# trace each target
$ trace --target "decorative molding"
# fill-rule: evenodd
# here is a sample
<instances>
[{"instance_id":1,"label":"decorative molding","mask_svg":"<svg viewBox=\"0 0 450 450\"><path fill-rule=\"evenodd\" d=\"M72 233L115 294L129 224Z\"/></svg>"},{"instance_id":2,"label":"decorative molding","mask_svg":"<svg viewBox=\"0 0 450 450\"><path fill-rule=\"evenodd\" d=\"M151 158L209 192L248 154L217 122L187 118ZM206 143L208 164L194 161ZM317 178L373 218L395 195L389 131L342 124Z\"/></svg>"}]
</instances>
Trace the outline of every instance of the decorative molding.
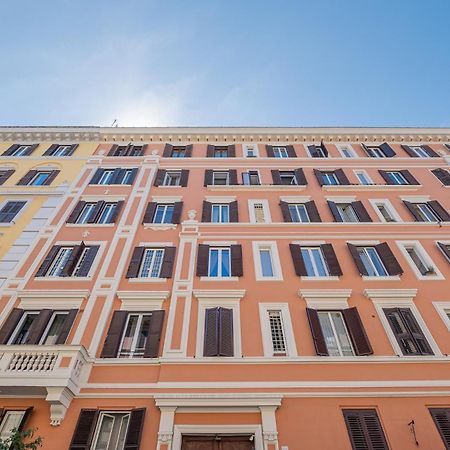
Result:
<instances>
[{"instance_id":1,"label":"decorative molding","mask_svg":"<svg viewBox=\"0 0 450 450\"><path fill-rule=\"evenodd\" d=\"M298 295L308 301L309 300L322 301L343 300L347 301L351 295L352 291L351 289L301 289L298 291Z\"/></svg>"},{"instance_id":2,"label":"decorative molding","mask_svg":"<svg viewBox=\"0 0 450 450\"><path fill-rule=\"evenodd\" d=\"M169 296L170 292L168 291L153 291L149 290L147 291L118 291L117 295L121 302L120 310L131 311L142 311L161 310L163 303Z\"/></svg>"},{"instance_id":3,"label":"decorative molding","mask_svg":"<svg viewBox=\"0 0 450 450\"><path fill-rule=\"evenodd\" d=\"M193 291L194 296L201 300L242 300L246 292L246 289L238 290L208 290L204 289L200 290L198 289Z\"/></svg>"},{"instance_id":4,"label":"decorative molding","mask_svg":"<svg viewBox=\"0 0 450 450\"><path fill-rule=\"evenodd\" d=\"M417 289L365 289L363 294L371 300L387 300L391 299L400 300L412 301L417 293Z\"/></svg>"}]
</instances>

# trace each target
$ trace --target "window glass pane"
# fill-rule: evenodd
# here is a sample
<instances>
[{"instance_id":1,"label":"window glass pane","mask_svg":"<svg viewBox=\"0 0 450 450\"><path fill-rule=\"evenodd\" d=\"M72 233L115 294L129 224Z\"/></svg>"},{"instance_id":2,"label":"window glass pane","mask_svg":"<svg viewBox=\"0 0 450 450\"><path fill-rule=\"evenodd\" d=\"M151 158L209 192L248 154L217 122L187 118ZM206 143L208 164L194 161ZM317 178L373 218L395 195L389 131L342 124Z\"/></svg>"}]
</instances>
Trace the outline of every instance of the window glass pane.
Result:
<instances>
[{"instance_id":1,"label":"window glass pane","mask_svg":"<svg viewBox=\"0 0 450 450\"><path fill-rule=\"evenodd\" d=\"M1 422L0 429L0 438L4 440L11 436L11 432L14 428L18 428L20 424L25 413L25 411L6 411L4 416Z\"/></svg>"},{"instance_id":2,"label":"window glass pane","mask_svg":"<svg viewBox=\"0 0 450 450\"><path fill-rule=\"evenodd\" d=\"M406 250L411 259L414 263L422 275L433 274L434 270L430 269L430 271L414 247L407 247Z\"/></svg>"},{"instance_id":3,"label":"window glass pane","mask_svg":"<svg viewBox=\"0 0 450 450\"><path fill-rule=\"evenodd\" d=\"M80 215L77 219L77 224L82 224L87 223L94 209L96 204L94 203L87 203L83 208L83 209Z\"/></svg>"},{"instance_id":4,"label":"window glass pane","mask_svg":"<svg viewBox=\"0 0 450 450\"><path fill-rule=\"evenodd\" d=\"M41 344L51 345L55 344L61 332L67 317L67 313L63 312L54 314L50 327L43 340Z\"/></svg>"},{"instance_id":5,"label":"window glass pane","mask_svg":"<svg viewBox=\"0 0 450 450\"><path fill-rule=\"evenodd\" d=\"M143 260L141 264L140 277L153 277L158 278L159 276L164 250L160 249L146 249L144 255Z\"/></svg>"},{"instance_id":6,"label":"window glass pane","mask_svg":"<svg viewBox=\"0 0 450 450\"><path fill-rule=\"evenodd\" d=\"M105 223L109 223L116 207L118 205L115 203L107 203L103 208L99 217L97 221L97 223L103 224Z\"/></svg>"},{"instance_id":7,"label":"window glass pane","mask_svg":"<svg viewBox=\"0 0 450 450\"><path fill-rule=\"evenodd\" d=\"M46 275L49 276L62 276L65 267L73 251L73 248L62 248L58 253L50 269Z\"/></svg>"},{"instance_id":8,"label":"window glass pane","mask_svg":"<svg viewBox=\"0 0 450 450\"><path fill-rule=\"evenodd\" d=\"M221 205L221 222L225 223L229 222L229 205Z\"/></svg>"},{"instance_id":9,"label":"window glass pane","mask_svg":"<svg viewBox=\"0 0 450 450\"><path fill-rule=\"evenodd\" d=\"M281 311L277 310L268 311L270 328L271 333L273 353L276 354L286 354L286 345L285 341L284 334Z\"/></svg>"},{"instance_id":10,"label":"window glass pane","mask_svg":"<svg viewBox=\"0 0 450 450\"><path fill-rule=\"evenodd\" d=\"M144 351L148 336L150 328L150 323L151 317L150 315L146 315L142 317L142 319L138 334L137 339L136 347L134 352L134 356L143 356Z\"/></svg>"},{"instance_id":11,"label":"window glass pane","mask_svg":"<svg viewBox=\"0 0 450 450\"><path fill-rule=\"evenodd\" d=\"M29 336L30 329L32 325L37 318L39 314L34 312L32 313L25 313L25 317L21 324L19 332L15 336L11 344L20 345L25 344Z\"/></svg>"},{"instance_id":12,"label":"window glass pane","mask_svg":"<svg viewBox=\"0 0 450 450\"><path fill-rule=\"evenodd\" d=\"M272 277L274 276L272 263L271 254L270 250L266 249L261 249L260 252L260 258L261 264L262 276L267 277Z\"/></svg>"},{"instance_id":13,"label":"window glass pane","mask_svg":"<svg viewBox=\"0 0 450 450\"><path fill-rule=\"evenodd\" d=\"M301 252L306 269L307 275L310 276L315 276L315 272L314 267L309 249L305 248L301 248Z\"/></svg>"},{"instance_id":14,"label":"window glass pane","mask_svg":"<svg viewBox=\"0 0 450 450\"><path fill-rule=\"evenodd\" d=\"M218 276L218 256L219 252L218 249L211 249L210 251L209 264L209 276L216 277Z\"/></svg>"},{"instance_id":15,"label":"window glass pane","mask_svg":"<svg viewBox=\"0 0 450 450\"><path fill-rule=\"evenodd\" d=\"M331 319L328 312L319 312L318 314L321 327L324 337L328 352L330 356L340 356L339 346L338 345L331 321Z\"/></svg>"},{"instance_id":16,"label":"window glass pane","mask_svg":"<svg viewBox=\"0 0 450 450\"><path fill-rule=\"evenodd\" d=\"M255 203L254 206L255 219L257 223L264 223L265 221L264 211L264 207L262 203Z\"/></svg>"},{"instance_id":17,"label":"window glass pane","mask_svg":"<svg viewBox=\"0 0 450 450\"><path fill-rule=\"evenodd\" d=\"M340 348L340 353L345 356L349 356L353 355L352 347L350 341L346 328L343 318L342 313L338 312L332 312L330 313L336 333L336 335Z\"/></svg>"},{"instance_id":18,"label":"window glass pane","mask_svg":"<svg viewBox=\"0 0 450 450\"><path fill-rule=\"evenodd\" d=\"M320 248L316 248L311 250L314 261L316 268L316 276L326 276L328 275L325 267Z\"/></svg>"},{"instance_id":19,"label":"window glass pane","mask_svg":"<svg viewBox=\"0 0 450 450\"><path fill-rule=\"evenodd\" d=\"M222 271L221 276L224 277L230 276L230 251L227 249L222 249L221 253L222 255Z\"/></svg>"},{"instance_id":20,"label":"window glass pane","mask_svg":"<svg viewBox=\"0 0 450 450\"><path fill-rule=\"evenodd\" d=\"M130 356L132 352L133 341L136 334L138 324L139 316L137 315L129 315L127 324L122 342L121 350L119 356L123 357Z\"/></svg>"},{"instance_id":21,"label":"window glass pane","mask_svg":"<svg viewBox=\"0 0 450 450\"><path fill-rule=\"evenodd\" d=\"M378 204L376 205L381 214L386 222L396 222L395 218L392 216L384 204Z\"/></svg>"},{"instance_id":22,"label":"window glass pane","mask_svg":"<svg viewBox=\"0 0 450 450\"><path fill-rule=\"evenodd\" d=\"M32 180L30 184L34 186L38 186L43 185L50 175L50 173L48 172L40 172L42 173L38 173Z\"/></svg>"}]
</instances>

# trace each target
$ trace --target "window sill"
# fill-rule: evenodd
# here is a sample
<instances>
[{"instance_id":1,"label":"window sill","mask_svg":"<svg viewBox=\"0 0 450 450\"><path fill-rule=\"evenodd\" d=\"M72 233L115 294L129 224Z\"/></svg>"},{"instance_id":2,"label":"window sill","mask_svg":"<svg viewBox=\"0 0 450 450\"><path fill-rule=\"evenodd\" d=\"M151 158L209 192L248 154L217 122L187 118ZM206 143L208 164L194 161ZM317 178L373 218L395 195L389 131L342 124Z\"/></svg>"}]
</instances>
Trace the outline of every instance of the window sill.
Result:
<instances>
[{"instance_id":1,"label":"window sill","mask_svg":"<svg viewBox=\"0 0 450 450\"><path fill-rule=\"evenodd\" d=\"M131 184L89 184L89 186L105 187L109 187L114 186L112 187L122 186L122 187L126 186L130 187L133 185Z\"/></svg>"},{"instance_id":2,"label":"window sill","mask_svg":"<svg viewBox=\"0 0 450 450\"><path fill-rule=\"evenodd\" d=\"M260 276L256 276L256 281L282 281L285 279L282 277L278 276L268 277Z\"/></svg>"},{"instance_id":3,"label":"window sill","mask_svg":"<svg viewBox=\"0 0 450 450\"><path fill-rule=\"evenodd\" d=\"M185 186L177 185L160 185L156 187L161 188L166 188L173 189L182 188Z\"/></svg>"},{"instance_id":4,"label":"window sill","mask_svg":"<svg viewBox=\"0 0 450 450\"><path fill-rule=\"evenodd\" d=\"M399 275L393 276L367 276L363 275L362 278L365 281L393 281L400 280L400 276Z\"/></svg>"},{"instance_id":5,"label":"window sill","mask_svg":"<svg viewBox=\"0 0 450 450\"><path fill-rule=\"evenodd\" d=\"M271 185L208 185L206 189L213 191L232 191L236 190L245 191L296 191L305 190L307 186L305 185L275 185L269 184Z\"/></svg>"},{"instance_id":6,"label":"window sill","mask_svg":"<svg viewBox=\"0 0 450 450\"><path fill-rule=\"evenodd\" d=\"M115 223L108 223L104 224L92 223L78 224L70 223L66 223L66 227L82 228L83 227L114 227L115 225Z\"/></svg>"},{"instance_id":7,"label":"window sill","mask_svg":"<svg viewBox=\"0 0 450 450\"><path fill-rule=\"evenodd\" d=\"M366 185L353 184L351 185L323 185L322 188L325 191L350 191L358 190L366 191L364 190L374 191L396 191L400 190L415 191L421 189L423 185L378 185L380 184Z\"/></svg>"},{"instance_id":8,"label":"window sill","mask_svg":"<svg viewBox=\"0 0 450 450\"><path fill-rule=\"evenodd\" d=\"M177 225L175 224L158 224L148 223L144 223L144 229L159 230L159 231L172 230L176 229Z\"/></svg>"},{"instance_id":9,"label":"window sill","mask_svg":"<svg viewBox=\"0 0 450 450\"><path fill-rule=\"evenodd\" d=\"M68 281L66 280L74 281L88 281L92 280L92 276L82 277L71 277L73 276L67 277L53 277L45 276L43 277L34 277L35 282L36 281Z\"/></svg>"},{"instance_id":10,"label":"window sill","mask_svg":"<svg viewBox=\"0 0 450 450\"><path fill-rule=\"evenodd\" d=\"M14 223L16 222L13 221L9 222L0 222L0 227L11 227L16 224Z\"/></svg>"},{"instance_id":11,"label":"window sill","mask_svg":"<svg viewBox=\"0 0 450 450\"><path fill-rule=\"evenodd\" d=\"M138 278L128 278L128 281L131 283L165 283L167 282L167 278L155 278L149 277L147 278L142 277Z\"/></svg>"},{"instance_id":12,"label":"window sill","mask_svg":"<svg viewBox=\"0 0 450 450\"><path fill-rule=\"evenodd\" d=\"M200 279L202 281L238 281L239 279L239 277L217 277L201 276Z\"/></svg>"},{"instance_id":13,"label":"window sill","mask_svg":"<svg viewBox=\"0 0 450 450\"><path fill-rule=\"evenodd\" d=\"M302 276L299 278L303 281L338 281L340 277L336 276Z\"/></svg>"}]
</instances>

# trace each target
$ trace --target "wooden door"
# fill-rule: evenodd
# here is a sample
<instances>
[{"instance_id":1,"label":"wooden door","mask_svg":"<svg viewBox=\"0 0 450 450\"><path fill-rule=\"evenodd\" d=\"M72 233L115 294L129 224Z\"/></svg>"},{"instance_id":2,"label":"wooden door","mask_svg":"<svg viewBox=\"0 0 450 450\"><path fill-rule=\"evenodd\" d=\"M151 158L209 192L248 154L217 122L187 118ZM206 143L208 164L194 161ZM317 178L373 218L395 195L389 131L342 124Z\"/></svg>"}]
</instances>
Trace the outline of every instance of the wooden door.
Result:
<instances>
[{"instance_id":1,"label":"wooden door","mask_svg":"<svg viewBox=\"0 0 450 450\"><path fill-rule=\"evenodd\" d=\"M215 436L199 435L201 436L183 436L182 445L182 450L254 450L254 441L250 440L250 436L213 435Z\"/></svg>"}]
</instances>

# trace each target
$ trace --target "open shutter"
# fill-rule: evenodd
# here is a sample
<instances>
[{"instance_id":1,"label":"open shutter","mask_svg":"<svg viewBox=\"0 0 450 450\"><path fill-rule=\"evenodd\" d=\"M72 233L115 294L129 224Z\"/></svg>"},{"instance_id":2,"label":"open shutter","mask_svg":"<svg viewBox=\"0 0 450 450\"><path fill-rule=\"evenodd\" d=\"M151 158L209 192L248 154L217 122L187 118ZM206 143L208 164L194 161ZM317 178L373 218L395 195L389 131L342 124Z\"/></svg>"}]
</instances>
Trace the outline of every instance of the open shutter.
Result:
<instances>
[{"instance_id":1,"label":"open shutter","mask_svg":"<svg viewBox=\"0 0 450 450\"><path fill-rule=\"evenodd\" d=\"M28 336L26 343L28 345L37 345L44 332L53 313L53 310L49 309L42 309L37 317L33 322L30 328Z\"/></svg>"},{"instance_id":2,"label":"open shutter","mask_svg":"<svg viewBox=\"0 0 450 450\"><path fill-rule=\"evenodd\" d=\"M350 182L344 172L343 169L338 169L334 171L334 172L341 186L342 185L350 185Z\"/></svg>"},{"instance_id":3,"label":"open shutter","mask_svg":"<svg viewBox=\"0 0 450 450\"><path fill-rule=\"evenodd\" d=\"M306 308L306 312L314 344L317 355L322 356L327 356L329 355L324 336L322 330L317 310L312 309L310 308Z\"/></svg>"},{"instance_id":4,"label":"open shutter","mask_svg":"<svg viewBox=\"0 0 450 450\"><path fill-rule=\"evenodd\" d=\"M120 168L116 168L115 170L114 168L113 174L109 183L111 185L117 185L122 184L126 171L125 169Z\"/></svg>"},{"instance_id":5,"label":"open shutter","mask_svg":"<svg viewBox=\"0 0 450 450\"><path fill-rule=\"evenodd\" d=\"M78 245L74 246L69 258L68 258L67 262L64 267L62 274L63 277L67 277L71 276L80 258L85 247L84 241L79 244L81 245Z\"/></svg>"},{"instance_id":6,"label":"open shutter","mask_svg":"<svg viewBox=\"0 0 450 450\"><path fill-rule=\"evenodd\" d=\"M137 278L139 271L140 265L145 251L145 247L135 247L133 251L133 252L129 266L127 271L126 278Z\"/></svg>"},{"instance_id":7,"label":"open shutter","mask_svg":"<svg viewBox=\"0 0 450 450\"><path fill-rule=\"evenodd\" d=\"M159 355L159 349L162 331L165 313L165 310L154 310L151 314L150 322L149 327L149 332L145 346L144 353L144 358L157 358Z\"/></svg>"},{"instance_id":8,"label":"open shutter","mask_svg":"<svg viewBox=\"0 0 450 450\"><path fill-rule=\"evenodd\" d=\"M446 450L450 450L450 408L430 408L429 410L432 417L438 430L445 445Z\"/></svg>"},{"instance_id":9,"label":"open shutter","mask_svg":"<svg viewBox=\"0 0 450 450\"><path fill-rule=\"evenodd\" d=\"M204 244L199 244L198 247L197 262L197 266L196 275L199 276L207 276L208 274L209 252L209 246Z\"/></svg>"},{"instance_id":10,"label":"open shutter","mask_svg":"<svg viewBox=\"0 0 450 450\"><path fill-rule=\"evenodd\" d=\"M92 211L87 222L90 223L96 223L101 211L105 205L105 202L103 201L99 201L97 202L96 202L95 206Z\"/></svg>"},{"instance_id":11,"label":"open shutter","mask_svg":"<svg viewBox=\"0 0 450 450\"><path fill-rule=\"evenodd\" d=\"M35 276L37 277L41 277L45 276L51 265L53 261L61 247L62 246L53 246L45 258L43 262L39 268Z\"/></svg>"},{"instance_id":12,"label":"open shutter","mask_svg":"<svg viewBox=\"0 0 450 450\"><path fill-rule=\"evenodd\" d=\"M343 222L343 220L336 206L335 202L331 201L328 200L327 203L331 211L334 218L335 222Z\"/></svg>"},{"instance_id":13,"label":"open shutter","mask_svg":"<svg viewBox=\"0 0 450 450\"><path fill-rule=\"evenodd\" d=\"M179 224L181 220L181 215L183 207L183 202L181 201L174 203L172 219L172 223L175 224Z\"/></svg>"},{"instance_id":14,"label":"open shutter","mask_svg":"<svg viewBox=\"0 0 450 450\"><path fill-rule=\"evenodd\" d=\"M382 177L385 181L387 185L392 185L393 183L393 181L389 176L387 172L388 171L382 170L377 171L379 172Z\"/></svg>"},{"instance_id":15,"label":"open shutter","mask_svg":"<svg viewBox=\"0 0 450 450\"><path fill-rule=\"evenodd\" d=\"M130 185L132 185L135 179L138 172L138 168L134 168L131 170L131 174L127 184Z\"/></svg>"},{"instance_id":16,"label":"open shutter","mask_svg":"<svg viewBox=\"0 0 450 450\"><path fill-rule=\"evenodd\" d=\"M187 187L188 183L189 174L189 170L186 169L182 169L184 170L181 170L180 182L180 186L185 187Z\"/></svg>"},{"instance_id":17,"label":"open shutter","mask_svg":"<svg viewBox=\"0 0 450 450\"><path fill-rule=\"evenodd\" d=\"M118 201L115 206L113 213L112 213L108 223L115 223L123 207L124 203L124 201Z\"/></svg>"},{"instance_id":18,"label":"open shutter","mask_svg":"<svg viewBox=\"0 0 450 450\"><path fill-rule=\"evenodd\" d=\"M69 449L70 450L89 450L94 432L99 413L99 411L95 409L81 409L79 417L75 429Z\"/></svg>"},{"instance_id":19,"label":"open shutter","mask_svg":"<svg viewBox=\"0 0 450 450\"><path fill-rule=\"evenodd\" d=\"M417 154L407 145L401 145L402 149L411 157L417 157Z\"/></svg>"},{"instance_id":20,"label":"open shutter","mask_svg":"<svg viewBox=\"0 0 450 450\"><path fill-rule=\"evenodd\" d=\"M170 144L165 144L165 146L163 152L163 157L171 157L172 153L173 146Z\"/></svg>"},{"instance_id":21,"label":"open shutter","mask_svg":"<svg viewBox=\"0 0 450 450\"><path fill-rule=\"evenodd\" d=\"M359 356L363 356L373 354L373 351L364 328L360 317L356 307L353 307L342 310L343 316L349 333L352 340L355 353Z\"/></svg>"},{"instance_id":22,"label":"open shutter","mask_svg":"<svg viewBox=\"0 0 450 450\"><path fill-rule=\"evenodd\" d=\"M205 170L204 182L204 186L209 186L213 184L213 170L209 169Z\"/></svg>"},{"instance_id":23,"label":"open shutter","mask_svg":"<svg viewBox=\"0 0 450 450\"><path fill-rule=\"evenodd\" d=\"M25 310L17 308L13 308L11 312L6 320L0 330L0 345L6 345L8 342L12 334L16 328Z\"/></svg>"},{"instance_id":24,"label":"open shutter","mask_svg":"<svg viewBox=\"0 0 450 450\"><path fill-rule=\"evenodd\" d=\"M50 174L47 178L43 184L44 185L51 185L51 184L58 175L60 172L60 170L52 170Z\"/></svg>"},{"instance_id":25,"label":"open shutter","mask_svg":"<svg viewBox=\"0 0 450 450\"><path fill-rule=\"evenodd\" d=\"M266 145L266 151L267 157L274 157L274 155L273 146L271 145Z\"/></svg>"},{"instance_id":26,"label":"open shutter","mask_svg":"<svg viewBox=\"0 0 450 450\"><path fill-rule=\"evenodd\" d=\"M142 433L143 424L146 411L146 408L136 408L131 411L130 416L126 437L125 439L124 450L139 450Z\"/></svg>"},{"instance_id":27,"label":"open shutter","mask_svg":"<svg viewBox=\"0 0 450 450\"><path fill-rule=\"evenodd\" d=\"M232 185L238 185L238 183L237 170L233 169L230 169L229 172L229 184Z\"/></svg>"},{"instance_id":28,"label":"open shutter","mask_svg":"<svg viewBox=\"0 0 450 450\"><path fill-rule=\"evenodd\" d=\"M321 148L323 152L326 156L327 158L329 155L329 153L327 148L323 141L324 140L321 140L320 145Z\"/></svg>"},{"instance_id":29,"label":"open shutter","mask_svg":"<svg viewBox=\"0 0 450 450\"><path fill-rule=\"evenodd\" d=\"M126 322L128 314L128 311L119 310L114 312L112 318L105 341L100 357L103 358L115 358L118 352Z\"/></svg>"},{"instance_id":30,"label":"open shutter","mask_svg":"<svg viewBox=\"0 0 450 450\"><path fill-rule=\"evenodd\" d=\"M7 169L9 170L1 171L0 174L0 185L3 185L11 176L15 171L14 169Z\"/></svg>"},{"instance_id":31,"label":"open shutter","mask_svg":"<svg viewBox=\"0 0 450 450\"><path fill-rule=\"evenodd\" d=\"M78 148L79 144L72 144L71 147L66 156L70 156L74 153L77 148Z\"/></svg>"},{"instance_id":32,"label":"open shutter","mask_svg":"<svg viewBox=\"0 0 450 450\"><path fill-rule=\"evenodd\" d=\"M205 201L203 201L202 210L202 222L211 222L212 210L212 203Z\"/></svg>"},{"instance_id":33,"label":"open shutter","mask_svg":"<svg viewBox=\"0 0 450 450\"><path fill-rule=\"evenodd\" d=\"M322 253L327 265L329 274L332 276L341 276L343 273L336 255L334 250L332 244L322 244L320 246Z\"/></svg>"},{"instance_id":34,"label":"open shutter","mask_svg":"<svg viewBox=\"0 0 450 450\"><path fill-rule=\"evenodd\" d=\"M422 147L430 157L439 157L440 155L429 146L427 145L422 145Z\"/></svg>"},{"instance_id":35,"label":"open shutter","mask_svg":"<svg viewBox=\"0 0 450 450\"><path fill-rule=\"evenodd\" d=\"M157 206L157 202L149 202L146 208L146 211L145 211L142 223L151 223L153 222L153 218L156 211Z\"/></svg>"},{"instance_id":36,"label":"open shutter","mask_svg":"<svg viewBox=\"0 0 450 450\"><path fill-rule=\"evenodd\" d=\"M372 220L368 212L361 201L356 201L351 203L353 209L360 222L372 222Z\"/></svg>"},{"instance_id":37,"label":"open shutter","mask_svg":"<svg viewBox=\"0 0 450 450\"><path fill-rule=\"evenodd\" d=\"M400 265L391 250L388 244L385 242L374 246L376 249L389 275L402 275L403 271Z\"/></svg>"},{"instance_id":38,"label":"open shutter","mask_svg":"<svg viewBox=\"0 0 450 450\"><path fill-rule=\"evenodd\" d=\"M219 308L207 308L205 311L205 318L204 341L204 345L203 356L211 357L218 356L219 352Z\"/></svg>"},{"instance_id":39,"label":"open shutter","mask_svg":"<svg viewBox=\"0 0 450 450\"><path fill-rule=\"evenodd\" d=\"M320 157L319 152L317 150L316 145L308 145L308 150L311 156L311 157L316 158Z\"/></svg>"},{"instance_id":40,"label":"open shutter","mask_svg":"<svg viewBox=\"0 0 450 450\"><path fill-rule=\"evenodd\" d=\"M78 309L71 309L68 313L62 327L55 344L59 345L60 344L65 344L68 336L75 320L78 312Z\"/></svg>"},{"instance_id":41,"label":"open shutter","mask_svg":"<svg viewBox=\"0 0 450 450\"><path fill-rule=\"evenodd\" d=\"M279 202L284 222L292 222L292 218L289 209L289 205L287 202L281 201Z\"/></svg>"},{"instance_id":42,"label":"open shutter","mask_svg":"<svg viewBox=\"0 0 450 450\"><path fill-rule=\"evenodd\" d=\"M59 144L53 144L44 152L43 156L49 156L53 155L54 151L59 147Z\"/></svg>"},{"instance_id":43,"label":"open shutter","mask_svg":"<svg viewBox=\"0 0 450 450\"><path fill-rule=\"evenodd\" d=\"M193 145L191 144L185 146L185 157L192 157Z\"/></svg>"},{"instance_id":44,"label":"open shutter","mask_svg":"<svg viewBox=\"0 0 450 450\"><path fill-rule=\"evenodd\" d=\"M98 184L98 183L102 176L105 170L106 169L100 169L100 168L96 170L89 184Z\"/></svg>"},{"instance_id":45,"label":"open shutter","mask_svg":"<svg viewBox=\"0 0 450 450\"><path fill-rule=\"evenodd\" d=\"M448 170L437 168L439 169L436 169L432 170L432 173L442 182L444 186L450 186L450 173Z\"/></svg>"},{"instance_id":46,"label":"open shutter","mask_svg":"<svg viewBox=\"0 0 450 450\"><path fill-rule=\"evenodd\" d=\"M24 414L17 427L18 431L22 432L27 421L33 410L33 407L30 407L26 409Z\"/></svg>"},{"instance_id":47,"label":"open shutter","mask_svg":"<svg viewBox=\"0 0 450 450\"><path fill-rule=\"evenodd\" d=\"M282 183L280 174L279 170L273 169L275 170L271 170L273 183L275 185L281 185Z\"/></svg>"},{"instance_id":48,"label":"open shutter","mask_svg":"<svg viewBox=\"0 0 450 450\"><path fill-rule=\"evenodd\" d=\"M313 200L309 201L304 204L307 211L308 217L309 215L310 222L321 222L321 218L319 214L318 210Z\"/></svg>"},{"instance_id":49,"label":"open shutter","mask_svg":"<svg viewBox=\"0 0 450 450\"><path fill-rule=\"evenodd\" d=\"M417 211L413 204L411 202L404 200L403 201L403 202L407 209L408 209L415 219L415 220L420 222L424 221L422 217Z\"/></svg>"},{"instance_id":50,"label":"open shutter","mask_svg":"<svg viewBox=\"0 0 450 450\"><path fill-rule=\"evenodd\" d=\"M213 145L207 145L207 151L206 156L209 157L214 157L215 150L215 146Z\"/></svg>"},{"instance_id":51,"label":"open shutter","mask_svg":"<svg viewBox=\"0 0 450 450\"><path fill-rule=\"evenodd\" d=\"M233 321L233 310L231 309L221 307L219 310L219 340L218 344L219 348L219 356L231 357L234 356L234 344Z\"/></svg>"},{"instance_id":52,"label":"open shutter","mask_svg":"<svg viewBox=\"0 0 450 450\"><path fill-rule=\"evenodd\" d=\"M23 156L27 156L31 155L38 146L40 144L33 144L29 146L29 147L23 155Z\"/></svg>"},{"instance_id":53,"label":"open shutter","mask_svg":"<svg viewBox=\"0 0 450 450\"><path fill-rule=\"evenodd\" d=\"M401 170L400 172L410 185L420 185L420 184L415 177L411 174L409 170Z\"/></svg>"},{"instance_id":54,"label":"open shutter","mask_svg":"<svg viewBox=\"0 0 450 450\"><path fill-rule=\"evenodd\" d=\"M79 277L84 277L88 276L91 268L96 256L99 249L99 245L93 245L88 248L85 256L84 260L79 268L76 276Z\"/></svg>"},{"instance_id":55,"label":"open shutter","mask_svg":"<svg viewBox=\"0 0 450 450\"><path fill-rule=\"evenodd\" d=\"M29 170L17 183L17 185L28 185L38 172L37 170Z\"/></svg>"},{"instance_id":56,"label":"open shutter","mask_svg":"<svg viewBox=\"0 0 450 450\"><path fill-rule=\"evenodd\" d=\"M161 265L160 276L162 278L171 278L172 276L173 269L176 250L176 247L165 247L163 260Z\"/></svg>"},{"instance_id":57,"label":"open shutter","mask_svg":"<svg viewBox=\"0 0 450 450\"><path fill-rule=\"evenodd\" d=\"M243 275L243 269L242 250L242 246L240 245L231 245L231 276L238 277L244 276Z\"/></svg>"},{"instance_id":58,"label":"open shutter","mask_svg":"<svg viewBox=\"0 0 450 450\"><path fill-rule=\"evenodd\" d=\"M69 216L67 220L67 223L76 223L77 219L78 218L86 203L87 202L81 201L79 201L75 207L72 212Z\"/></svg>"},{"instance_id":59,"label":"open shutter","mask_svg":"<svg viewBox=\"0 0 450 450\"><path fill-rule=\"evenodd\" d=\"M307 272L303 259L301 252L301 248L300 245L296 244L289 244L292 259L294 266L295 272L297 276L307 276Z\"/></svg>"},{"instance_id":60,"label":"open shutter","mask_svg":"<svg viewBox=\"0 0 450 450\"><path fill-rule=\"evenodd\" d=\"M236 157L236 148L234 144L233 145L229 145L228 148L228 157Z\"/></svg>"},{"instance_id":61,"label":"open shutter","mask_svg":"<svg viewBox=\"0 0 450 450\"><path fill-rule=\"evenodd\" d=\"M229 203L229 218L230 222L239 222L238 211L238 201L234 201Z\"/></svg>"},{"instance_id":62,"label":"open shutter","mask_svg":"<svg viewBox=\"0 0 450 450\"><path fill-rule=\"evenodd\" d=\"M441 221L446 221L444 222L450 221L450 215L443 207L438 201L434 200L427 202L428 206L432 209L435 214L437 214Z\"/></svg>"},{"instance_id":63,"label":"open shutter","mask_svg":"<svg viewBox=\"0 0 450 450\"><path fill-rule=\"evenodd\" d=\"M379 147L386 157L393 157L397 154L395 152L389 144L385 143L384 143L379 146Z\"/></svg>"},{"instance_id":64,"label":"open shutter","mask_svg":"<svg viewBox=\"0 0 450 450\"><path fill-rule=\"evenodd\" d=\"M166 170L162 169L158 169L155 177L154 184L155 187L163 185L164 180L165 176Z\"/></svg>"},{"instance_id":65,"label":"open shutter","mask_svg":"<svg viewBox=\"0 0 450 450\"><path fill-rule=\"evenodd\" d=\"M343 412L346 424L353 450L389 450L389 448L376 411L371 409L361 410L344 410Z\"/></svg>"},{"instance_id":66,"label":"open shutter","mask_svg":"<svg viewBox=\"0 0 450 450\"><path fill-rule=\"evenodd\" d=\"M295 172L295 177L298 185L307 185L307 181L302 168L297 168L299 169L295 169L294 174Z\"/></svg>"},{"instance_id":67,"label":"open shutter","mask_svg":"<svg viewBox=\"0 0 450 450\"><path fill-rule=\"evenodd\" d=\"M20 145L18 144L13 144L4 152L3 152L1 156L11 156Z\"/></svg>"},{"instance_id":68,"label":"open shutter","mask_svg":"<svg viewBox=\"0 0 450 450\"><path fill-rule=\"evenodd\" d=\"M434 354L427 340L415 318L414 314L412 312L409 308L399 308L400 313L403 319L404 323L410 332L421 354L428 355L432 355Z\"/></svg>"},{"instance_id":69,"label":"open shutter","mask_svg":"<svg viewBox=\"0 0 450 450\"><path fill-rule=\"evenodd\" d=\"M286 152L287 150L288 157L297 157L295 150L293 145L287 145L286 148Z\"/></svg>"},{"instance_id":70,"label":"open shutter","mask_svg":"<svg viewBox=\"0 0 450 450\"><path fill-rule=\"evenodd\" d=\"M437 244L440 249L446 257L449 262L450 262L450 250L449 246L443 243L439 242L437 242Z\"/></svg>"},{"instance_id":71,"label":"open shutter","mask_svg":"<svg viewBox=\"0 0 450 450\"><path fill-rule=\"evenodd\" d=\"M110 149L107 155L107 156L112 157L116 156L117 155L118 147L120 147L116 144L113 144Z\"/></svg>"},{"instance_id":72,"label":"open shutter","mask_svg":"<svg viewBox=\"0 0 450 450\"><path fill-rule=\"evenodd\" d=\"M352 257L353 257L355 264L358 270L361 275L368 276L368 273L363 263L362 262L360 257L358 253L357 246L353 245L354 244L347 243L348 248Z\"/></svg>"},{"instance_id":73,"label":"open shutter","mask_svg":"<svg viewBox=\"0 0 450 450\"><path fill-rule=\"evenodd\" d=\"M320 170L316 169L314 169L314 173L320 186L323 186L324 184L323 178L322 176L322 172Z\"/></svg>"}]
</instances>

